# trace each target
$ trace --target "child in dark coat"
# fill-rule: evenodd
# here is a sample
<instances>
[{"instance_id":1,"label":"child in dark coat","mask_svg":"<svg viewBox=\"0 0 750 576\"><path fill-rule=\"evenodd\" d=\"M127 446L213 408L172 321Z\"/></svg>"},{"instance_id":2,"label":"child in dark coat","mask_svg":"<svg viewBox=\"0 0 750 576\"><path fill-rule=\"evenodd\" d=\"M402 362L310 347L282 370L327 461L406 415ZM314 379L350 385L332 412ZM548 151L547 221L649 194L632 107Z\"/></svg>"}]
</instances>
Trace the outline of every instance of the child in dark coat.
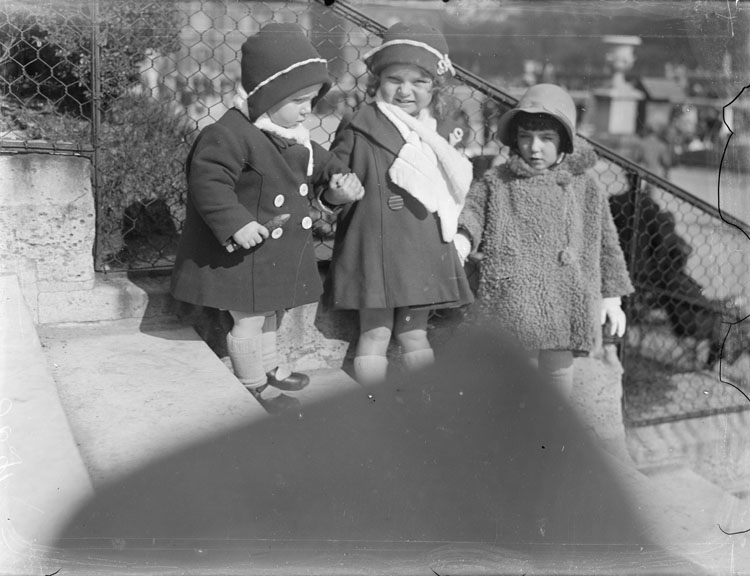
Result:
<instances>
[{"instance_id":1,"label":"child in dark coat","mask_svg":"<svg viewBox=\"0 0 750 576\"><path fill-rule=\"evenodd\" d=\"M491 321L498 327L515 335L523 346L537 356L540 368L565 395L573 386L573 353L587 353L594 345L599 325L609 321L611 334L623 335L626 322L619 298L633 291L607 200L588 171L596 163L596 153L584 140L575 138L576 110L573 100L562 88L547 83L530 87L515 108L501 116L498 127L499 140L512 149L507 163L490 170L472 186L459 222L459 234L455 242L463 259L474 249L482 252L477 301L469 315L479 321Z\"/></svg>"},{"instance_id":2,"label":"child in dark coat","mask_svg":"<svg viewBox=\"0 0 750 576\"><path fill-rule=\"evenodd\" d=\"M459 214L471 182L471 164L453 145L462 139L458 133L449 136L443 128L444 98L440 91L452 70L444 37L430 26L396 24L386 31L382 43L363 58L372 77L368 91L371 101L363 103L348 122L343 121L330 150L361 178L366 192L361 200L346 204L331 190L321 198L332 205L345 204L339 215L326 296L334 308L359 310L360 334L354 361L355 378L364 385L383 381L387 370L387 348L393 333L403 349L402 362L408 370L432 364L433 353L426 331L430 308L459 306L473 300L461 263L452 242Z\"/></svg>"},{"instance_id":3,"label":"child in dark coat","mask_svg":"<svg viewBox=\"0 0 750 576\"><path fill-rule=\"evenodd\" d=\"M329 183L339 197L355 199L363 193L360 182L335 157L311 140L303 123L317 101L331 88L325 60L321 58L297 25L270 23L242 44L242 89L235 105L220 120L202 130L189 155L187 165L188 189L187 214L170 287L176 299L194 304L228 310L235 323L227 338L228 353L236 376L258 399L268 385L284 390L299 390L309 383L307 375L291 373L279 364L276 351L277 320L283 310L318 301L322 289L314 252L309 195L314 185ZM281 404L265 402L267 409Z\"/></svg>"}]
</instances>

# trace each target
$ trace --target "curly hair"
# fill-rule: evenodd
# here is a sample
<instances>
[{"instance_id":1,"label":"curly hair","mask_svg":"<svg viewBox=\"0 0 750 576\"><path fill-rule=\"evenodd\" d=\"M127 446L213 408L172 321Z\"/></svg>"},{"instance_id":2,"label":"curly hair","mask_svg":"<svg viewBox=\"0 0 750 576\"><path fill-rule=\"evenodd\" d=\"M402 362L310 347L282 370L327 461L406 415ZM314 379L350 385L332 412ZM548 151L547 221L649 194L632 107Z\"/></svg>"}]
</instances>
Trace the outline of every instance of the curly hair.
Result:
<instances>
[{"instance_id":1,"label":"curly hair","mask_svg":"<svg viewBox=\"0 0 750 576\"><path fill-rule=\"evenodd\" d=\"M454 104L448 93L447 81L444 76L440 76L434 77L425 70L418 68L429 75L433 83L432 92L433 96L430 105L431 112L438 122L447 119L454 111ZM380 86L381 76L370 73L367 79L366 88L366 95L371 98L374 98Z\"/></svg>"}]
</instances>

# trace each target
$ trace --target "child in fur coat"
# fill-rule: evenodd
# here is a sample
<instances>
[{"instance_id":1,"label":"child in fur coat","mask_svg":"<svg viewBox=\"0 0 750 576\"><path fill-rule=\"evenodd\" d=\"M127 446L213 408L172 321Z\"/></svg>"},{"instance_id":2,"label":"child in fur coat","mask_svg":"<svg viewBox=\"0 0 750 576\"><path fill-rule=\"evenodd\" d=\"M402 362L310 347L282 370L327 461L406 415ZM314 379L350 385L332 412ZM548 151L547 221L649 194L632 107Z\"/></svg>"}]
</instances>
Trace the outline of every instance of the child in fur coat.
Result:
<instances>
[{"instance_id":1,"label":"child in fur coat","mask_svg":"<svg viewBox=\"0 0 750 576\"><path fill-rule=\"evenodd\" d=\"M330 153L312 141L303 123L315 104L330 88L326 63L308 41L302 29L294 24L270 23L242 44L242 87L233 107L215 123L204 128L193 146L187 161L188 188L187 215L173 272L171 290L176 300L229 311L235 323L227 336L227 348L235 375L270 413L297 406L297 400L273 390L298 391L310 382L306 375L288 370L278 359L276 341L277 323L286 309L317 301L322 291L311 232L310 197L314 185L332 186L338 197L356 199L364 192L357 178Z\"/></svg>"},{"instance_id":2,"label":"child in fur coat","mask_svg":"<svg viewBox=\"0 0 750 576\"><path fill-rule=\"evenodd\" d=\"M458 218L472 179L471 162L453 146L461 139L458 130L446 135L442 125L445 103L441 90L453 69L443 34L428 26L397 23L385 32L382 43L363 58L370 73L369 102L362 104L348 122L342 122L330 150L360 177L366 192L360 201L347 203L330 189L320 197L324 204L341 206L327 287L327 302L335 308L359 310L360 330L354 361L355 378L365 386L383 381L388 365L386 351L393 334L403 349L402 362L408 371L431 364L435 358L427 336L427 319L431 308L460 306L474 300L453 242Z\"/></svg>"},{"instance_id":3,"label":"child in fur coat","mask_svg":"<svg viewBox=\"0 0 750 576\"><path fill-rule=\"evenodd\" d=\"M626 320L621 305L621 297L633 291L607 200L587 171L597 162L595 152L586 142L575 137L576 109L572 99L560 86L540 84L530 88L515 107L504 114L499 121L498 137L511 151L507 163L494 168L473 184L460 219L456 244L464 260L473 248L482 252L477 302L468 316L478 321L490 321L500 329L512 333L537 360L539 367L563 394L569 394L573 384L573 354L588 353L595 343L600 324L609 323L611 335L623 336Z\"/></svg>"}]
</instances>

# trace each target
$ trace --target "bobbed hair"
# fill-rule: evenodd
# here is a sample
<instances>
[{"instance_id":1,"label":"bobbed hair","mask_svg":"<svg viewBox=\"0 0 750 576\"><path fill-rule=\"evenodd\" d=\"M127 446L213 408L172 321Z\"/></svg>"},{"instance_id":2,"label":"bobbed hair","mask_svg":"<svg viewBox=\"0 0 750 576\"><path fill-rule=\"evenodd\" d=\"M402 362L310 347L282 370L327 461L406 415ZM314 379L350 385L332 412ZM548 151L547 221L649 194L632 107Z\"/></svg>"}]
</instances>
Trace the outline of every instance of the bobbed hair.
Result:
<instances>
[{"instance_id":1,"label":"bobbed hair","mask_svg":"<svg viewBox=\"0 0 750 576\"><path fill-rule=\"evenodd\" d=\"M552 130L556 131L560 139L559 152L572 150L573 146L565 126L558 119L551 115L543 113L538 113L518 112L511 120L508 126L508 133L509 139L508 146L514 151L518 151L518 132L519 128L535 131L546 130Z\"/></svg>"}]
</instances>

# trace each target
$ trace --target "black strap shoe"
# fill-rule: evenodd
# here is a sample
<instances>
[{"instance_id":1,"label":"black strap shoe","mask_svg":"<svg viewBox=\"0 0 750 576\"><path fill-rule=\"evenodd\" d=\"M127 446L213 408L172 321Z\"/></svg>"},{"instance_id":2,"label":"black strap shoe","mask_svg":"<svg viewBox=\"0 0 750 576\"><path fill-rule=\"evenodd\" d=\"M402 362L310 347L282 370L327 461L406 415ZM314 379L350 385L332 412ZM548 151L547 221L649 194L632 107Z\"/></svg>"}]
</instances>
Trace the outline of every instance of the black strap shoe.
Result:
<instances>
[{"instance_id":1,"label":"black strap shoe","mask_svg":"<svg viewBox=\"0 0 750 576\"><path fill-rule=\"evenodd\" d=\"M281 394L271 397L263 398L262 392L267 388L268 384L252 388L245 387L251 394L270 415L278 415L284 412L291 411L301 411L302 405L299 400L285 394Z\"/></svg>"},{"instance_id":2,"label":"black strap shoe","mask_svg":"<svg viewBox=\"0 0 750 576\"><path fill-rule=\"evenodd\" d=\"M265 374L267 377L267 384L283 391L299 391L303 389L309 384L310 380L308 376L304 374L296 372L291 372L285 377L277 379L279 369L278 367Z\"/></svg>"}]
</instances>

